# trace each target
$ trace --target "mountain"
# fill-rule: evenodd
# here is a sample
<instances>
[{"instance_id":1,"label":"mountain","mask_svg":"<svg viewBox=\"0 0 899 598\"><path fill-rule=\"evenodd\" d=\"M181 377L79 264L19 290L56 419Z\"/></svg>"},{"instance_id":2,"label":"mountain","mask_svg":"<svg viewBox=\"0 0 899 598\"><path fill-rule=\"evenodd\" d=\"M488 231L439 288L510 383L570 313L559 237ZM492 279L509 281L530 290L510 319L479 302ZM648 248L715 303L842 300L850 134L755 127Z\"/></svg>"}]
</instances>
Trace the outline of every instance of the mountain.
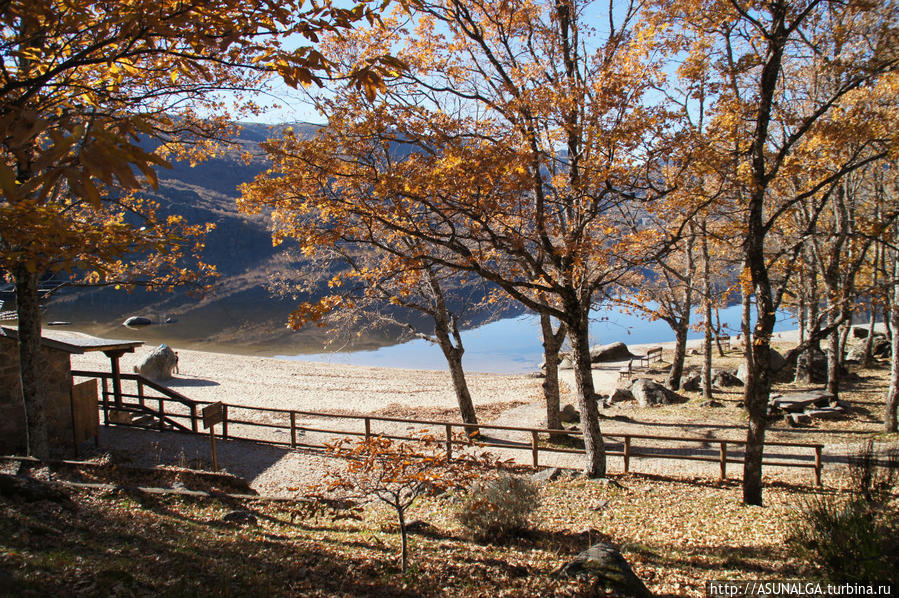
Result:
<instances>
[{"instance_id":1,"label":"mountain","mask_svg":"<svg viewBox=\"0 0 899 598\"><path fill-rule=\"evenodd\" d=\"M224 350L268 354L321 351L324 332L313 327L295 333L286 328L287 317L297 303L294 299L273 296L267 287L270 277L285 266L284 248L273 248L266 215L241 215L237 209L238 185L251 180L267 166L257 144L277 133L278 126L244 123L234 146L221 157L211 159L193 167L186 163L175 163L171 169L159 168L159 189L146 193L161 204L163 212L180 214L192 223L213 222L217 227L207 236L204 260L217 266L221 276L216 281L214 294L200 299L181 290L171 293L156 293L138 289L129 293L108 288L71 290L60 292L49 303L46 316L48 321L71 321L74 328L102 336L139 338L150 343L166 341L181 346L212 350ZM122 328L121 323L132 315L148 316L155 324L138 330ZM291 125L299 135L313 135L319 126L303 123ZM362 339L359 348L383 344L385 339ZM248 165L241 156L245 150L256 156ZM174 323L164 323L168 315Z\"/></svg>"}]
</instances>

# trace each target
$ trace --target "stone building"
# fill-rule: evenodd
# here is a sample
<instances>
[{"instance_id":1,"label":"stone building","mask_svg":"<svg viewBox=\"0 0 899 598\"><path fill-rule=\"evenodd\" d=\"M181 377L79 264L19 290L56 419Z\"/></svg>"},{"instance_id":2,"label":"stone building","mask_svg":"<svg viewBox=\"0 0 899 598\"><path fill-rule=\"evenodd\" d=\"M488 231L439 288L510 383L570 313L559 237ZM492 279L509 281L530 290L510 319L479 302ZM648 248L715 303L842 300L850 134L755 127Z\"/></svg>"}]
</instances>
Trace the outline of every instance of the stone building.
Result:
<instances>
[{"instance_id":1,"label":"stone building","mask_svg":"<svg viewBox=\"0 0 899 598\"><path fill-rule=\"evenodd\" d=\"M44 387L47 399L47 416L50 429L51 447L57 457L70 457L76 453L73 413L73 377L71 372L70 355L93 351L104 351L113 361L113 370L118 371L118 358L126 352L130 352L143 343L136 341L114 341L71 332L45 332L42 341L41 369L44 374ZM19 371L17 332L14 328L1 327L0 332L0 454L26 454L26 423Z\"/></svg>"}]
</instances>

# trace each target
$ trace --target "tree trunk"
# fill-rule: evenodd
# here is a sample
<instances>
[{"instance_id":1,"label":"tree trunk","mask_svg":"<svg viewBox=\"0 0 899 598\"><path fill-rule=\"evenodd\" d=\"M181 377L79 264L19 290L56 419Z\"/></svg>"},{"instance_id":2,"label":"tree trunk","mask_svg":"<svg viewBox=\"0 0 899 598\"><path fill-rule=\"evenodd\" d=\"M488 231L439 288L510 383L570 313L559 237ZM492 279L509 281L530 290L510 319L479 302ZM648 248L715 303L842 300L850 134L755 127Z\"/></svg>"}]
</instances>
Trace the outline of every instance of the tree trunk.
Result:
<instances>
[{"instance_id":1,"label":"tree trunk","mask_svg":"<svg viewBox=\"0 0 899 598\"><path fill-rule=\"evenodd\" d=\"M890 433L899 432L899 412L899 376L899 334L893 333L891 341L891 370L890 385L887 400L885 418L885 432ZM889 321L894 330L899 330L899 260L895 260L894 269L894 283L891 295L891 311ZM871 334L873 335L873 328Z\"/></svg>"},{"instance_id":2,"label":"tree trunk","mask_svg":"<svg viewBox=\"0 0 899 598\"><path fill-rule=\"evenodd\" d=\"M745 452L743 482L743 500L745 504L762 506L762 465L770 386L770 337L775 319L774 310L764 306L767 302L760 303L757 297L757 312L758 320L751 339L747 339L746 351L747 377L744 393L744 404L749 416ZM749 327L749 322L744 322L744 329Z\"/></svg>"},{"instance_id":3,"label":"tree trunk","mask_svg":"<svg viewBox=\"0 0 899 598\"><path fill-rule=\"evenodd\" d=\"M835 328L828 337L827 362L827 383L826 390L837 398L839 393L839 383L841 358L840 345L840 333L839 328ZM829 317L829 325L834 325L837 315L831 310Z\"/></svg>"},{"instance_id":4,"label":"tree trunk","mask_svg":"<svg viewBox=\"0 0 899 598\"><path fill-rule=\"evenodd\" d=\"M803 302L805 311L803 317L805 327L803 329L803 341L807 338L813 338L818 326L818 308L817 273L813 261L810 256L805 260L812 270L808 275L808 279L803 275L800 279L800 293L803 293ZM809 384L811 380L811 364L812 354L819 350L817 343L805 351L801 352L797 357L794 382L798 384ZM805 273L804 269L801 274Z\"/></svg>"},{"instance_id":5,"label":"tree trunk","mask_svg":"<svg viewBox=\"0 0 899 598\"><path fill-rule=\"evenodd\" d=\"M575 373L579 408L581 415L581 425L584 437L586 457L585 476L592 478L601 478L606 476L606 459L604 443L600 428L596 395L593 381L589 347L588 318L586 313L581 313L580 306L570 306L567 312L579 314L569 322L569 338L573 349Z\"/></svg>"},{"instance_id":6,"label":"tree trunk","mask_svg":"<svg viewBox=\"0 0 899 598\"><path fill-rule=\"evenodd\" d=\"M397 507L398 522L401 538L401 570L404 574L407 570L408 564L407 534L404 513L402 508Z\"/></svg>"},{"instance_id":7,"label":"tree trunk","mask_svg":"<svg viewBox=\"0 0 899 598\"><path fill-rule=\"evenodd\" d=\"M722 345L721 340L721 333L720 314L717 305L714 309L715 324L714 333L715 341L720 357L725 357L725 352Z\"/></svg>"},{"instance_id":8,"label":"tree trunk","mask_svg":"<svg viewBox=\"0 0 899 598\"><path fill-rule=\"evenodd\" d=\"M708 399L712 399L712 338L711 309L707 303L705 317L705 331L703 351L703 361L701 373L701 385L703 398Z\"/></svg>"},{"instance_id":9,"label":"tree trunk","mask_svg":"<svg viewBox=\"0 0 899 598\"><path fill-rule=\"evenodd\" d=\"M864 352L860 366L866 368L870 366L874 334L876 322L876 315L877 311L872 296L871 303L868 332L868 334L864 343Z\"/></svg>"},{"instance_id":10,"label":"tree trunk","mask_svg":"<svg viewBox=\"0 0 899 598\"><path fill-rule=\"evenodd\" d=\"M18 317L19 354L22 391L27 420L28 454L39 459L50 459L50 440L45 401L44 384L41 368L41 319L38 288L39 282L39 274L29 271L24 265L18 265L14 272Z\"/></svg>"},{"instance_id":11,"label":"tree trunk","mask_svg":"<svg viewBox=\"0 0 899 598\"><path fill-rule=\"evenodd\" d=\"M563 430L560 413L559 353L567 332L567 326L560 321L558 330L553 331L552 320L548 314L540 314L540 318L543 341L545 368L545 377L542 385L546 407L546 416L547 428L555 430ZM555 435L551 437L564 436L564 434Z\"/></svg>"},{"instance_id":12,"label":"tree trunk","mask_svg":"<svg viewBox=\"0 0 899 598\"><path fill-rule=\"evenodd\" d=\"M704 317L704 330L703 363L701 377L702 394L705 399L712 399L712 393L712 315L711 292L711 270L707 231L704 226L701 247L703 262L703 295Z\"/></svg>"},{"instance_id":13,"label":"tree trunk","mask_svg":"<svg viewBox=\"0 0 899 598\"><path fill-rule=\"evenodd\" d=\"M686 353L686 347L688 328L688 322L681 321L674 329L675 333L675 340L674 355L672 361L672 366L667 379L666 384L671 390L679 390L680 387Z\"/></svg>"},{"instance_id":14,"label":"tree trunk","mask_svg":"<svg viewBox=\"0 0 899 598\"><path fill-rule=\"evenodd\" d=\"M899 334L894 334L891 343L892 354L891 357L891 366L890 385L886 403L885 424L885 432L890 433L894 433L899 432ZM899 305L894 301L891 318L893 327L899 330ZM897 294L899 294L899 289L896 290Z\"/></svg>"},{"instance_id":15,"label":"tree trunk","mask_svg":"<svg viewBox=\"0 0 899 598\"><path fill-rule=\"evenodd\" d=\"M451 339L447 324L442 318L436 318L435 335L447 361L462 420L466 424L478 424L477 418L472 399L467 384L462 363L462 358L464 351L458 332L454 330L456 340L455 346ZM465 432L470 436L478 435L478 428L465 426Z\"/></svg>"}]
</instances>

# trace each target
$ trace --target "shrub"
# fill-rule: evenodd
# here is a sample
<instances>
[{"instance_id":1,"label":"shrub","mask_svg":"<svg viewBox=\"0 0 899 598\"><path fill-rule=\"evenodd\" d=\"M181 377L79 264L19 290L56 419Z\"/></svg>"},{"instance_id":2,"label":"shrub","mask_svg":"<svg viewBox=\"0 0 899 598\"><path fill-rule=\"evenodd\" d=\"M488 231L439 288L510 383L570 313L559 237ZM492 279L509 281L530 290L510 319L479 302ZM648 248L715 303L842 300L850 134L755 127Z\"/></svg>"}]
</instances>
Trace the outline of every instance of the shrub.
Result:
<instances>
[{"instance_id":1,"label":"shrub","mask_svg":"<svg viewBox=\"0 0 899 598\"><path fill-rule=\"evenodd\" d=\"M855 497L869 504L885 504L889 499L897 480L897 471L899 471L899 451L893 448L882 452L875 450L873 440L868 440L857 452L849 457L848 466L850 485L850 489Z\"/></svg>"},{"instance_id":2,"label":"shrub","mask_svg":"<svg viewBox=\"0 0 899 598\"><path fill-rule=\"evenodd\" d=\"M799 518L793 522L788 541L795 553L820 572L821 577L838 583L853 582L896 582L899 569L899 553L895 538L896 514L885 514L857 497L847 500L818 496L806 500L801 508Z\"/></svg>"},{"instance_id":3,"label":"shrub","mask_svg":"<svg viewBox=\"0 0 899 598\"><path fill-rule=\"evenodd\" d=\"M474 484L462 501L456 516L457 520L476 541L500 541L512 537L527 528L532 513L539 505L539 498L537 486L531 479L507 475L503 475L488 481Z\"/></svg>"}]
</instances>

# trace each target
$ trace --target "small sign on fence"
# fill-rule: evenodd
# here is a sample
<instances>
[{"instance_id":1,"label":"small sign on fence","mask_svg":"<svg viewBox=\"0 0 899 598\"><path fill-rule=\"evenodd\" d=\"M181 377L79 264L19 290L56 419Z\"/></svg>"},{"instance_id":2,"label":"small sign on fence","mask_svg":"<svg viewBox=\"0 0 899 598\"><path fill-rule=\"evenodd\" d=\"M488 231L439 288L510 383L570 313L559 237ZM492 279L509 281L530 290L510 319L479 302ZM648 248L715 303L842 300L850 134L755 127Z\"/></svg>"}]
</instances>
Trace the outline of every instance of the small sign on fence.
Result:
<instances>
[{"instance_id":1,"label":"small sign on fence","mask_svg":"<svg viewBox=\"0 0 899 598\"><path fill-rule=\"evenodd\" d=\"M203 422L204 428L210 428L215 425L221 423L223 420L223 402L215 402L202 409Z\"/></svg>"},{"instance_id":2,"label":"small sign on fence","mask_svg":"<svg viewBox=\"0 0 899 598\"><path fill-rule=\"evenodd\" d=\"M222 402L216 402L203 408L202 412L204 428L208 428L210 432L210 436L213 470L218 472L217 456L215 438L214 425L224 422L224 407Z\"/></svg>"}]
</instances>

